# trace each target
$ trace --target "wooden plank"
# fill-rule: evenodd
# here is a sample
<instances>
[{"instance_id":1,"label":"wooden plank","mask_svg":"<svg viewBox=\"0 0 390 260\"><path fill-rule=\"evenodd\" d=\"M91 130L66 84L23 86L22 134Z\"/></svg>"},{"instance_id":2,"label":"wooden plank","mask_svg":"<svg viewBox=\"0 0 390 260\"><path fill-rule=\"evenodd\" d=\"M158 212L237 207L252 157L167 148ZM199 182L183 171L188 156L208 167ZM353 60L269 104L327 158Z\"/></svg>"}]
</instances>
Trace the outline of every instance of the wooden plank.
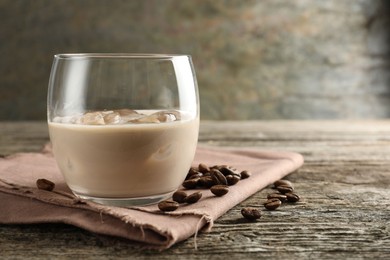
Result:
<instances>
[{"instance_id":1,"label":"wooden plank","mask_svg":"<svg viewBox=\"0 0 390 260\"><path fill-rule=\"evenodd\" d=\"M286 205L275 211L263 211L262 219L254 223L249 223L243 220L240 213L241 207L252 206L260 207L270 189L265 189L233 208L219 219L209 233L200 233L196 240L198 250L194 249L195 239L191 238L163 252L158 252L151 250L141 251L139 246L124 240L99 236L70 226L60 224L17 226L0 225L0 256L10 258L23 258L27 256L46 257L106 258L127 257L134 259L156 258L161 259L233 259L242 257L255 259L259 257L288 258L343 258L347 259L366 258L390 259L390 173L390 121L355 121L351 122L333 121L295 121L213 122L205 121L201 123L200 143L207 145L243 147L247 146L258 147L262 149L296 151L304 154L306 162L302 168L287 177L295 184L296 191L303 198L298 204ZM0 123L0 154L4 155L20 151L39 151L44 143L49 140L45 122L28 122L10 123Z\"/></svg>"}]
</instances>

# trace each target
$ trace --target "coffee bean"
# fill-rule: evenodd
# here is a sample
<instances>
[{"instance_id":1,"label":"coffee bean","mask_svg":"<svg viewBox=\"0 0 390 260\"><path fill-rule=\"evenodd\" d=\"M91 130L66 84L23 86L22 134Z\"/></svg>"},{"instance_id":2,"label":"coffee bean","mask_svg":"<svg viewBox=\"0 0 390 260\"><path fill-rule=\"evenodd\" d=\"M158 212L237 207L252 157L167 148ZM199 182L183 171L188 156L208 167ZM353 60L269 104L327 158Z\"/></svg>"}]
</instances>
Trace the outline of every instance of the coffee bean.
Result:
<instances>
[{"instance_id":1,"label":"coffee bean","mask_svg":"<svg viewBox=\"0 0 390 260\"><path fill-rule=\"evenodd\" d=\"M179 206L179 203L176 202L171 200L164 200L166 201L162 201L158 203L158 208L162 211L172 211L176 210Z\"/></svg>"},{"instance_id":2,"label":"coffee bean","mask_svg":"<svg viewBox=\"0 0 390 260\"><path fill-rule=\"evenodd\" d=\"M268 199L264 204L264 207L269 210L274 210L278 208L282 203L279 199L273 198L272 199Z\"/></svg>"},{"instance_id":3,"label":"coffee bean","mask_svg":"<svg viewBox=\"0 0 390 260\"><path fill-rule=\"evenodd\" d=\"M193 167L191 167L188 172L186 178L187 179L192 178L190 177L199 173L197 168Z\"/></svg>"},{"instance_id":4,"label":"coffee bean","mask_svg":"<svg viewBox=\"0 0 390 260\"><path fill-rule=\"evenodd\" d=\"M230 175L234 175L239 177L240 179L241 177L240 171L239 173L236 169L229 167L222 167L218 170L223 174L224 174L224 176Z\"/></svg>"},{"instance_id":5,"label":"coffee bean","mask_svg":"<svg viewBox=\"0 0 390 260\"><path fill-rule=\"evenodd\" d=\"M202 176L211 176L210 172L206 172L202 174L204 175Z\"/></svg>"},{"instance_id":6,"label":"coffee bean","mask_svg":"<svg viewBox=\"0 0 390 260\"><path fill-rule=\"evenodd\" d=\"M205 188L209 188L214 185L214 182L212 178L210 177L212 176L204 176L200 177L200 178L198 182L198 185Z\"/></svg>"},{"instance_id":7,"label":"coffee bean","mask_svg":"<svg viewBox=\"0 0 390 260\"><path fill-rule=\"evenodd\" d=\"M199 170L195 167L190 167L190 169L189 169L187 174L191 175L191 174L196 172Z\"/></svg>"},{"instance_id":8,"label":"coffee bean","mask_svg":"<svg viewBox=\"0 0 390 260\"><path fill-rule=\"evenodd\" d=\"M243 216L245 218L252 221L260 218L261 216L261 211L255 208L251 207L247 207L242 209L241 208L241 213Z\"/></svg>"},{"instance_id":9,"label":"coffee bean","mask_svg":"<svg viewBox=\"0 0 390 260\"><path fill-rule=\"evenodd\" d=\"M202 193L200 192L194 192L196 193L191 193L193 194L189 195L185 198L185 202L191 204L195 203L200 200L201 196L202 198Z\"/></svg>"},{"instance_id":10,"label":"coffee bean","mask_svg":"<svg viewBox=\"0 0 390 260\"><path fill-rule=\"evenodd\" d=\"M245 170L240 173L241 179L245 179L250 177L251 175L251 173L246 170Z\"/></svg>"},{"instance_id":11,"label":"coffee bean","mask_svg":"<svg viewBox=\"0 0 390 260\"><path fill-rule=\"evenodd\" d=\"M183 187L187 189L192 189L196 188L197 185L200 178L198 177L190 179L184 181L182 184Z\"/></svg>"},{"instance_id":12,"label":"coffee bean","mask_svg":"<svg viewBox=\"0 0 390 260\"><path fill-rule=\"evenodd\" d=\"M197 172L199 170L194 167L190 167L190 169L188 169L187 175L186 179L192 175L193 174Z\"/></svg>"},{"instance_id":13,"label":"coffee bean","mask_svg":"<svg viewBox=\"0 0 390 260\"><path fill-rule=\"evenodd\" d=\"M217 197L223 196L229 192L229 190L228 186L224 185L215 185L211 187L210 190L214 195L219 196Z\"/></svg>"},{"instance_id":14,"label":"coffee bean","mask_svg":"<svg viewBox=\"0 0 390 260\"><path fill-rule=\"evenodd\" d=\"M281 185L288 186L289 186L293 188L293 186L291 182L287 180L282 180L284 179L276 181L274 183L274 187L277 188L279 186L283 186Z\"/></svg>"},{"instance_id":15,"label":"coffee bean","mask_svg":"<svg viewBox=\"0 0 390 260\"><path fill-rule=\"evenodd\" d=\"M215 169L220 170L221 168L228 167L227 165L215 165L209 168L211 169Z\"/></svg>"},{"instance_id":16,"label":"coffee bean","mask_svg":"<svg viewBox=\"0 0 390 260\"><path fill-rule=\"evenodd\" d=\"M291 186L285 185L280 185L275 188L282 194L289 193L293 192L293 188Z\"/></svg>"},{"instance_id":17,"label":"coffee bean","mask_svg":"<svg viewBox=\"0 0 390 260\"><path fill-rule=\"evenodd\" d=\"M300 197L295 193L287 193L285 194L286 196L288 201L291 202L295 203L296 202L300 200Z\"/></svg>"},{"instance_id":18,"label":"coffee bean","mask_svg":"<svg viewBox=\"0 0 390 260\"><path fill-rule=\"evenodd\" d=\"M227 175L226 178L227 182L229 186L237 184L240 180L240 179L241 178L236 175Z\"/></svg>"},{"instance_id":19,"label":"coffee bean","mask_svg":"<svg viewBox=\"0 0 390 260\"><path fill-rule=\"evenodd\" d=\"M188 180L189 179L199 178L203 176L204 175L200 172L198 172L190 176L189 176Z\"/></svg>"},{"instance_id":20,"label":"coffee bean","mask_svg":"<svg viewBox=\"0 0 390 260\"><path fill-rule=\"evenodd\" d=\"M288 198L287 197L285 194L277 193L271 193L273 194L268 194L267 199L271 199L275 198L280 200L282 202L286 202Z\"/></svg>"},{"instance_id":21,"label":"coffee bean","mask_svg":"<svg viewBox=\"0 0 390 260\"><path fill-rule=\"evenodd\" d=\"M54 189L55 185L54 183L46 179L38 179L36 182L37 188L42 190L51 191Z\"/></svg>"},{"instance_id":22,"label":"coffee bean","mask_svg":"<svg viewBox=\"0 0 390 260\"><path fill-rule=\"evenodd\" d=\"M187 196L187 193L186 192L182 190L179 190L174 193L173 192L172 199L174 201L180 203L184 203Z\"/></svg>"},{"instance_id":23,"label":"coffee bean","mask_svg":"<svg viewBox=\"0 0 390 260\"><path fill-rule=\"evenodd\" d=\"M198 167L199 172L204 173L209 172L210 170L210 169L206 164L200 163Z\"/></svg>"},{"instance_id":24,"label":"coffee bean","mask_svg":"<svg viewBox=\"0 0 390 260\"><path fill-rule=\"evenodd\" d=\"M219 184L223 185L227 185L227 181L225 176L218 170L217 169L213 169L210 171L211 177L216 185Z\"/></svg>"}]
</instances>

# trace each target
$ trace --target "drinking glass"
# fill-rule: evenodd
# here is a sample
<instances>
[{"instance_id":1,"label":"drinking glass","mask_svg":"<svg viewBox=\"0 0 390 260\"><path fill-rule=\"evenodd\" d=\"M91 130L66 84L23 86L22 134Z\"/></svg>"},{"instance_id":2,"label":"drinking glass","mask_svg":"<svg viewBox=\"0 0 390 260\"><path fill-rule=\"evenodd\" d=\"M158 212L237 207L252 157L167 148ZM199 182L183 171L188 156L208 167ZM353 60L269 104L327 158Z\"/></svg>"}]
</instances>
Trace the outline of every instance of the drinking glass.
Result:
<instances>
[{"instance_id":1,"label":"drinking glass","mask_svg":"<svg viewBox=\"0 0 390 260\"><path fill-rule=\"evenodd\" d=\"M185 178L194 157L198 138L199 124L199 103L197 83L190 55L142 54L59 54L54 56L48 89L48 125L54 156L68 186L76 196L102 204L124 206L152 204L167 198L178 188Z\"/></svg>"}]
</instances>

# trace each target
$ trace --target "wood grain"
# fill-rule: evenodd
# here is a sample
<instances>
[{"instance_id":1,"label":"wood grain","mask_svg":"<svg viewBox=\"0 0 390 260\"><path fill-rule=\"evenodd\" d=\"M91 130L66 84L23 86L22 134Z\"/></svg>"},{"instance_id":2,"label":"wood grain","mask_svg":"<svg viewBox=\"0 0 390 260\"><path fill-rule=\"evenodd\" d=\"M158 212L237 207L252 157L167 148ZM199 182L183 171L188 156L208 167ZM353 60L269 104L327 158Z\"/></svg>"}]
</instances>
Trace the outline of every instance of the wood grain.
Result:
<instances>
[{"instance_id":1,"label":"wood grain","mask_svg":"<svg viewBox=\"0 0 390 260\"><path fill-rule=\"evenodd\" d=\"M305 165L296 172L288 176L302 200L295 204L284 205L276 211L263 211L263 216L256 222L247 222L241 216L240 211L243 206L260 207L267 194L273 191L269 188L265 189L233 208L220 218L209 233L201 233L196 237L197 251L194 247L195 238L191 238L174 246L166 251L142 250L140 246L131 242L109 237L102 237L74 227L61 224L0 226L0 258L79 258L94 259L98 258L165 259L234 259L238 258L253 259L270 257L278 259L316 258L323 259L364 259L368 258L383 259L390 259L390 170L390 121L246 121L224 122L202 121L199 143L213 146L257 147L261 149L301 152L305 158ZM48 140L47 125L43 122L1 122L0 127L0 154L5 155L23 151L30 152L39 151Z\"/></svg>"}]
</instances>

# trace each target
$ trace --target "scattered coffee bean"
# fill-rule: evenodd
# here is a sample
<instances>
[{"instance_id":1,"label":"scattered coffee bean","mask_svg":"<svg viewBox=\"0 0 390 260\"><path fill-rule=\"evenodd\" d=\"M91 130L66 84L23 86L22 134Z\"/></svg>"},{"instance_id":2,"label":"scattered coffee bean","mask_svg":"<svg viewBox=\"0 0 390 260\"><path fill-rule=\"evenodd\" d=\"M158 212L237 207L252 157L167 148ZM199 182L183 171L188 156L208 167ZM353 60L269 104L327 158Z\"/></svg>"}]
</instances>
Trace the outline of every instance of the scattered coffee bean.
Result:
<instances>
[{"instance_id":1,"label":"scattered coffee bean","mask_svg":"<svg viewBox=\"0 0 390 260\"><path fill-rule=\"evenodd\" d=\"M203 176L203 174L199 172L197 172L195 173L190 176L189 176L188 180L189 179L199 178Z\"/></svg>"},{"instance_id":2,"label":"scattered coffee bean","mask_svg":"<svg viewBox=\"0 0 390 260\"><path fill-rule=\"evenodd\" d=\"M185 198L185 202L191 204L195 203L200 200L201 196L202 198L202 193L200 192L194 192L196 193L191 193L193 194L189 195Z\"/></svg>"},{"instance_id":3,"label":"scattered coffee bean","mask_svg":"<svg viewBox=\"0 0 390 260\"><path fill-rule=\"evenodd\" d=\"M219 184L223 185L227 185L227 181L225 176L218 170L217 169L213 169L210 171L211 177L216 185Z\"/></svg>"},{"instance_id":4,"label":"scattered coffee bean","mask_svg":"<svg viewBox=\"0 0 390 260\"><path fill-rule=\"evenodd\" d=\"M197 186L198 182L201 179L198 177L194 178L192 178L184 181L182 184L183 187L187 189L193 189Z\"/></svg>"},{"instance_id":5,"label":"scattered coffee bean","mask_svg":"<svg viewBox=\"0 0 390 260\"><path fill-rule=\"evenodd\" d=\"M209 168L212 169L216 169L220 170L221 168L228 167L227 165L215 165Z\"/></svg>"},{"instance_id":6,"label":"scattered coffee bean","mask_svg":"<svg viewBox=\"0 0 390 260\"><path fill-rule=\"evenodd\" d=\"M273 198L272 199L268 199L264 204L264 207L269 210L274 210L278 208L282 203L279 199Z\"/></svg>"},{"instance_id":7,"label":"scattered coffee bean","mask_svg":"<svg viewBox=\"0 0 390 260\"><path fill-rule=\"evenodd\" d=\"M237 184L240 180L240 179L241 178L236 175L227 175L226 178L227 182L229 186Z\"/></svg>"},{"instance_id":8,"label":"scattered coffee bean","mask_svg":"<svg viewBox=\"0 0 390 260\"><path fill-rule=\"evenodd\" d=\"M204 173L209 172L210 170L210 169L206 164L200 163L198 167L199 172Z\"/></svg>"},{"instance_id":9,"label":"scattered coffee bean","mask_svg":"<svg viewBox=\"0 0 390 260\"><path fill-rule=\"evenodd\" d=\"M250 177L251 175L251 173L246 170L245 170L240 173L241 179L245 179Z\"/></svg>"},{"instance_id":10,"label":"scattered coffee bean","mask_svg":"<svg viewBox=\"0 0 390 260\"><path fill-rule=\"evenodd\" d=\"M202 174L204 175L202 176L211 176L210 172L206 172Z\"/></svg>"},{"instance_id":11,"label":"scattered coffee bean","mask_svg":"<svg viewBox=\"0 0 390 260\"><path fill-rule=\"evenodd\" d=\"M235 169L231 167L222 167L218 170L223 174L225 175L223 176L233 175L238 176L241 180L241 174Z\"/></svg>"},{"instance_id":12,"label":"scattered coffee bean","mask_svg":"<svg viewBox=\"0 0 390 260\"><path fill-rule=\"evenodd\" d=\"M36 182L37 188L42 190L51 191L54 189L55 185L54 183L46 179L38 179Z\"/></svg>"},{"instance_id":13,"label":"scattered coffee bean","mask_svg":"<svg viewBox=\"0 0 390 260\"><path fill-rule=\"evenodd\" d=\"M261 211L255 208L251 207L247 207L242 209L241 208L241 213L243 216L245 218L252 221L260 218L261 216Z\"/></svg>"},{"instance_id":14,"label":"scattered coffee bean","mask_svg":"<svg viewBox=\"0 0 390 260\"><path fill-rule=\"evenodd\" d=\"M286 196L288 201L291 202L295 203L296 202L300 200L300 197L295 193L287 193L285 194Z\"/></svg>"},{"instance_id":15,"label":"scattered coffee bean","mask_svg":"<svg viewBox=\"0 0 390 260\"><path fill-rule=\"evenodd\" d=\"M198 174L198 172L197 168L193 167L191 167L188 172L186 178L187 179L189 179L192 175L197 174Z\"/></svg>"},{"instance_id":16,"label":"scattered coffee bean","mask_svg":"<svg viewBox=\"0 0 390 260\"><path fill-rule=\"evenodd\" d=\"M274 187L277 188L279 186L283 186L281 185L292 187L293 189L293 186L291 182L287 180L282 180L284 179L276 181L274 183Z\"/></svg>"},{"instance_id":17,"label":"scattered coffee bean","mask_svg":"<svg viewBox=\"0 0 390 260\"><path fill-rule=\"evenodd\" d=\"M162 201L158 203L158 208L162 211L172 211L176 210L179 206L179 203L176 202L171 200L164 200L166 201Z\"/></svg>"},{"instance_id":18,"label":"scattered coffee bean","mask_svg":"<svg viewBox=\"0 0 390 260\"><path fill-rule=\"evenodd\" d=\"M287 200L288 199L286 194L276 193L271 193L273 194L268 194L267 199L271 199L275 198L280 200L282 202L286 202Z\"/></svg>"},{"instance_id":19,"label":"scattered coffee bean","mask_svg":"<svg viewBox=\"0 0 390 260\"><path fill-rule=\"evenodd\" d=\"M200 178L198 182L198 185L205 188L209 188L214 185L214 182L212 178L210 177L212 176L204 176L200 177Z\"/></svg>"},{"instance_id":20,"label":"scattered coffee bean","mask_svg":"<svg viewBox=\"0 0 390 260\"><path fill-rule=\"evenodd\" d=\"M275 188L282 194L289 193L293 192L293 188L291 186L285 185L280 185Z\"/></svg>"},{"instance_id":21,"label":"scattered coffee bean","mask_svg":"<svg viewBox=\"0 0 390 260\"><path fill-rule=\"evenodd\" d=\"M186 192L182 190L179 190L175 192L172 196L172 200L179 203L184 203L187 196L187 193Z\"/></svg>"},{"instance_id":22,"label":"scattered coffee bean","mask_svg":"<svg viewBox=\"0 0 390 260\"><path fill-rule=\"evenodd\" d=\"M217 197L223 196L229 192L229 190L228 186L224 185L215 185L211 187L210 190L214 195L219 196Z\"/></svg>"}]
</instances>

